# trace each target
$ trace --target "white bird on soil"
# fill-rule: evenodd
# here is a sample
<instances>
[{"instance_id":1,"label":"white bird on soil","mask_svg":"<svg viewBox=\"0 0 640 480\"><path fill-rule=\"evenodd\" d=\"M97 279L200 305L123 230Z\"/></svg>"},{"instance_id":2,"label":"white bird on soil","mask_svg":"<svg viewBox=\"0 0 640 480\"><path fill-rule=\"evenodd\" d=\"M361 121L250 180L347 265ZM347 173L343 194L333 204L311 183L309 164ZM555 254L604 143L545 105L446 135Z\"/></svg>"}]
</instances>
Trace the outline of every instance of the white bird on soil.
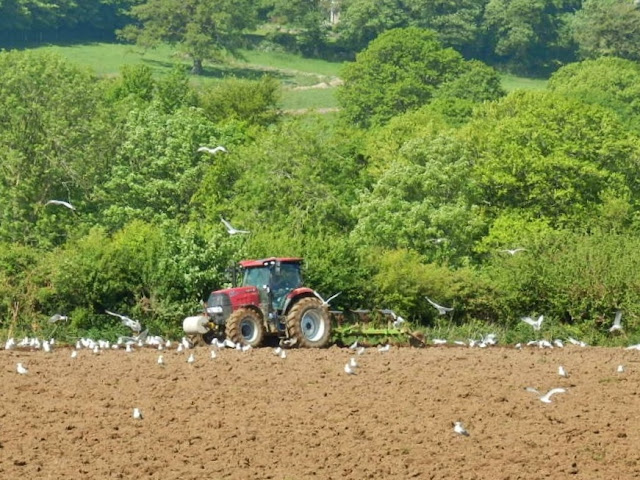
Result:
<instances>
[{"instance_id":1,"label":"white bird on soil","mask_svg":"<svg viewBox=\"0 0 640 480\"><path fill-rule=\"evenodd\" d=\"M358 347L358 342L357 340L349 346L349 349L354 350L356 350Z\"/></svg>"},{"instance_id":2,"label":"white bird on soil","mask_svg":"<svg viewBox=\"0 0 640 480\"><path fill-rule=\"evenodd\" d=\"M558 368L558 375L559 375L565 378L569 378L567 377L569 376L567 372L561 364Z\"/></svg>"},{"instance_id":3,"label":"white bird on soil","mask_svg":"<svg viewBox=\"0 0 640 480\"><path fill-rule=\"evenodd\" d=\"M541 392L534 388L530 387L526 387L527 392L535 393L543 403L551 403L551 397L556 394L561 393L565 393L567 389L561 388L555 388L548 391L545 395L541 395Z\"/></svg>"},{"instance_id":4,"label":"white bird on soil","mask_svg":"<svg viewBox=\"0 0 640 480\"><path fill-rule=\"evenodd\" d=\"M355 358L356 357L351 357L349 361L349 366L353 368L357 368L359 366Z\"/></svg>"},{"instance_id":5,"label":"white bird on soil","mask_svg":"<svg viewBox=\"0 0 640 480\"><path fill-rule=\"evenodd\" d=\"M615 315L614 322L612 326L609 330L609 332L620 331L624 330L623 329L622 325L621 325L622 311L618 310Z\"/></svg>"},{"instance_id":6,"label":"white bird on soil","mask_svg":"<svg viewBox=\"0 0 640 480\"><path fill-rule=\"evenodd\" d=\"M230 235L241 234L249 234L250 232L251 231L237 229L234 227L226 220L221 216L221 218L220 216L222 222L225 226L227 230L227 231Z\"/></svg>"},{"instance_id":7,"label":"white bird on soil","mask_svg":"<svg viewBox=\"0 0 640 480\"><path fill-rule=\"evenodd\" d=\"M217 355L215 351L211 349L210 358L213 359L217 358Z\"/></svg>"},{"instance_id":8,"label":"white bird on soil","mask_svg":"<svg viewBox=\"0 0 640 480\"><path fill-rule=\"evenodd\" d=\"M457 421L455 422L454 423L454 432L460 435L467 436L469 436L469 433L462 424L461 422Z\"/></svg>"},{"instance_id":9,"label":"white bird on soil","mask_svg":"<svg viewBox=\"0 0 640 480\"><path fill-rule=\"evenodd\" d=\"M281 359L285 359L287 357L286 350L285 351L284 349L280 351L279 356Z\"/></svg>"},{"instance_id":10,"label":"white bird on soil","mask_svg":"<svg viewBox=\"0 0 640 480\"><path fill-rule=\"evenodd\" d=\"M128 327L133 331L140 334L141 328L141 323L128 317L127 316L112 312L105 310L105 313L120 318L122 322L122 324Z\"/></svg>"},{"instance_id":11,"label":"white bird on soil","mask_svg":"<svg viewBox=\"0 0 640 480\"><path fill-rule=\"evenodd\" d=\"M50 200L45 203L45 207L47 205L60 205L65 207L73 211L77 210L76 209L71 203L65 201L57 200Z\"/></svg>"},{"instance_id":12,"label":"white bird on soil","mask_svg":"<svg viewBox=\"0 0 640 480\"><path fill-rule=\"evenodd\" d=\"M390 351L391 345L389 344L387 344L383 346L379 346L378 349L379 352L386 352Z\"/></svg>"},{"instance_id":13,"label":"white bird on soil","mask_svg":"<svg viewBox=\"0 0 640 480\"><path fill-rule=\"evenodd\" d=\"M74 359L75 358L77 357L77 350L72 350L71 355L70 353L70 358Z\"/></svg>"},{"instance_id":14,"label":"white bird on soil","mask_svg":"<svg viewBox=\"0 0 640 480\"><path fill-rule=\"evenodd\" d=\"M139 408L134 408L133 411L132 417L137 420L142 419L143 419L143 417L142 413Z\"/></svg>"},{"instance_id":15,"label":"white bird on soil","mask_svg":"<svg viewBox=\"0 0 640 480\"><path fill-rule=\"evenodd\" d=\"M353 375L356 373L354 368L349 365L351 364L347 363L344 367L344 372L349 375Z\"/></svg>"},{"instance_id":16,"label":"white bird on soil","mask_svg":"<svg viewBox=\"0 0 640 480\"><path fill-rule=\"evenodd\" d=\"M17 373L23 375L28 373L28 370L24 367L22 363L17 363L16 368Z\"/></svg>"},{"instance_id":17,"label":"white bird on soil","mask_svg":"<svg viewBox=\"0 0 640 480\"><path fill-rule=\"evenodd\" d=\"M617 370L616 368L617 373L623 373L625 371L625 367L622 365L618 365Z\"/></svg>"},{"instance_id":18,"label":"white bird on soil","mask_svg":"<svg viewBox=\"0 0 640 480\"><path fill-rule=\"evenodd\" d=\"M444 315L455 310L451 307L445 307L438 304L427 297L425 295L425 297L429 303L437 309L440 315Z\"/></svg>"},{"instance_id":19,"label":"white bird on soil","mask_svg":"<svg viewBox=\"0 0 640 480\"><path fill-rule=\"evenodd\" d=\"M159 356L157 361L158 365L163 366L165 365L164 359L162 355L159 355Z\"/></svg>"},{"instance_id":20,"label":"white bird on soil","mask_svg":"<svg viewBox=\"0 0 640 480\"><path fill-rule=\"evenodd\" d=\"M205 152L209 154L215 155L216 153L221 152L228 153L228 150L223 146L218 146L214 148L211 148L206 146L202 146L197 149L197 152Z\"/></svg>"},{"instance_id":21,"label":"white bird on soil","mask_svg":"<svg viewBox=\"0 0 640 480\"><path fill-rule=\"evenodd\" d=\"M538 331L541 329L541 325L544 319L544 315L540 315L537 320L533 320L533 318L528 316L520 318L522 319L520 320L528 324L532 327L534 331Z\"/></svg>"},{"instance_id":22,"label":"white bird on soil","mask_svg":"<svg viewBox=\"0 0 640 480\"><path fill-rule=\"evenodd\" d=\"M187 363L192 364L195 362L195 358L193 353L191 353L188 358L187 361Z\"/></svg>"}]
</instances>

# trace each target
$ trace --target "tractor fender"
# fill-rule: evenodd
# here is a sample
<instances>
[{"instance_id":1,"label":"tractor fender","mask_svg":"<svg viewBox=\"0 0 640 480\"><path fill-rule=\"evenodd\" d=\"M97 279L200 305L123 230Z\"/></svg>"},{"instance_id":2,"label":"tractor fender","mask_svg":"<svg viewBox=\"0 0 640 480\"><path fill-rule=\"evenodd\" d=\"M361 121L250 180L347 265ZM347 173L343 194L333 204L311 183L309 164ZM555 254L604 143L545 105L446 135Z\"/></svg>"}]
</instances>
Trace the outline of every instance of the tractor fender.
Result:
<instances>
[{"instance_id":1,"label":"tractor fender","mask_svg":"<svg viewBox=\"0 0 640 480\"><path fill-rule=\"evenodd\" d=\"M302 287L293 290L287 295L282 312L286 315L296 302L303 298L312 297L316 297L314 290L306 287Z\"/></svg>"}]
</instances>

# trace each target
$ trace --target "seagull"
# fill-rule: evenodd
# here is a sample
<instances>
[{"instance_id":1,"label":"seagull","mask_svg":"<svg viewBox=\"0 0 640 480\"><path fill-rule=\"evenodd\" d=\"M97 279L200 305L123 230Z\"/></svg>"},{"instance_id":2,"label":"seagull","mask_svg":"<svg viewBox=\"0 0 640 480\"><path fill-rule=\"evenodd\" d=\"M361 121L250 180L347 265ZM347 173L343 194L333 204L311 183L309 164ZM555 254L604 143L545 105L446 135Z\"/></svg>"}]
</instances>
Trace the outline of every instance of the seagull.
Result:
<instances>
[{"instance_id":1,"label":"seagull","mask_svg":"<svg viewBox=\"0 0 640 480\"><path fill-rule=\"evenodd\" d=\"M621 322L622 315L622 311L618 310L615 315L614 322L612 326L609 330L609 332L620 331L624 330L623 329Z\"/></svg>"},{"instance_id":2,"label":"seagull","mask_svg":"<svg viewBox=\"0 0 640 480\"><path fill-rule=\"evenodd\" d=\"M241 349L242 352L246 352L252 349L252 346L250 345L243 345L242 344Z\"/></svg>"},{"instance_id":3,"label":"seagull","mask_svg":"<svg viewBox=\"0 0 640 480\"><path fill-rule=\"evenodd\" d=\"M318 292L314 291L314 293L322 302L322 307L329 306L330 301L331 301L342 293L342 291L338 292L338 293L333 295L327 299L325 301Z\"/></svg>"},{"instance_id":4,"label":"seagull","mask_svg":"<svg viewBox=\"0 0 640 480\"><path fill-rule=\"evenodd\" d=\"M68 320L68 316L66 316L59 314L55 314L49 318L48 322L51 323L55 323L59 321L64 321Z\"/></svg>"},{"instance_id":5,"label":"seagull","mask_svg":"<svg viewBox=\"0 0 640 480\"><path fill-rule=\"evenodd\" d=\"M393 319L394 320L392 324L395 329L399 329L405 321L402 317L397 315L393 310L389 309L382 309L379 311L385 315L390 315Z\"/></svg>"},{"instance_id":6,"label":"seagull","mask_svg":"<svg viewBox=\"0 0 640 480\"><path fill-rule=\"evenodd\" d=\"M282 347L278 346L273 350L273 354L277 356L279 356L282 351L283 351Z\"/></svg>"},{"instance_id":7,"label":"seagull","mask_svg":"<svg viewBox=\"0 0 640 480\"><path fill-rule=\"evenodd\" d=\"M226 220L221 216L221 218L220 216L222 222L225 226L227 230L227 231L230 235L241 234L249 234L250 232L251 231L243 230L239 230L235 228Z\"/></svg>"},{"instance_id":8,"label":"seagull","mask_svg":"<svg viewBox=\"0 0 640 480\"><path fill-rule=\"evenodd\" d=\"M365 353L365 347L362 347L358 348L356 352L358 354L356 355L361 355Z\"/></svg>"},{"instance_id":9,"label":"seagull","mask_svg":"<svg viewBox=\"0 0 640 480\"><path fill-rule=\"evenodd\" d=\"M46 205L50 205L50 204L63 206L73 211L77 210L76 209L71 203L59 200L49 200L49 201L44 204Z\"/></svg>"},{"instance_id":10,"label":"seagull","mask_svg":"<svg viewBox=\"0 0 640 480\"><path fill-rule=\"evenodd\" d=\"M623 373L625 371L625 367L622 365L618 365L617 369L617 373Z\"/></svg>"},{"instance_id":11,"label":"seagull","mask_svg":"<svg viewBox=\"0 0 640 480\"><path fill-rule=\"evenodd\" d=\"M525 248L516 248L514 249L506 249L500 250L500 252L507 253L513 256L519 252L523 251L527 251L526 250Z\"/></svg>"},{"instance_id":12,"label":"seagull","mask_svg":"<svg viewBox=\"0 0 640 480\"><path fill-rule=\"evenodd\" d=\"M134 408L133 411L133 418L137 420L142 419L143 419L143 417L142 412L138 409L140 408Z\"/></svg>"},{"instance_id":13,"label":"seagull","mask_svg":"<svg viewBox=\"0 0 640 480\"><path fill-rule=\"evenodd\" d=\"M210 358L213 359L217 358L217 355L215 351L213 350L211 350Z\"/></svg>"},{"instance_id":14,"label":"seagull","mask_svg":"<svg viewBox=\"0 0 640 480\"><path fill-rule=\"evenodd\" d=\"M552 389L545 394L546 395L541 395L541 394L537 389L530 387L526 387L526 390L532 393L534 393L538 395L540 400L544 403L552 403L551 401L551 397L555 394L561 393L565 393L567 389L561 388L556 388Z\"/></svg>"},{"instance_id":15,"label":"seagull","mask_svg":"<svg viewBox=\"0 0 640 480\"><path fill-rule=\"evenodd\" d=\"M349 375L355 375L356 373L354 368L349 365L351 364L347 363L344 367L344 372Z\"/></svg>"},{"instance_id":16,"label":"seagull","mask_svg":"<svg viewBox=\"0 0 640 480\"><path fill-rule=\"evenodd\" d=\"M218 146L214 148L211 148L206 146L202 146L197 149L197 152L205 152L214 155L219 152L229 153L228 152L228 150L223 146Z\"/></svg>"},{"instance_id":17,"label":"seagull","mask_svg":"<svg viewBox=\"0 0 640 480\"><path fill-rule=\"evenodd\" d=\"M465 436L469 436L469 433L462 424L461 422L457 421L455 422L454 423L454 432L461 435Z\"/></svg>"},{"instance_id":18,"label":"seagull","mask_svg":"<svg viewBox=\"0 0 640 480\"><path fill-rule=\"evenodd\" d=\"M358 341L356 341L358 340L354 341L354 343L349 346L349 349L354 350L356 350L358 347Z\"/></svg>"},{"instance_id":19,"label":"seagull","mask_svg":"<svg viewBox=\"0 0 640 480\"><path fill-rule=\"evenodd\" d=\"M386 352L390 351L391 345L389 344L384 345L386 346L379 346L378 349L379 352Z\"/></svg>"},{"instance_id":20,"label":"seagull","mask_svg":"<svg viewBox=\"0 0 640 480\"><path fill-rule=\"evenodd\" d=\"M357 368L359 366L355 358L356 357L351 357L349 361L349 366L353 368Z\"/></svg>"},{"instance_id":21,"label":"seagull","mask_svg":"<svg viewBox=\"0 0 640 480\"><path fill-rule=\"evenodd\" d=\"M434 345L442 345L447 343L447 341L446 339L442 339L434 338L432 341Z\"/></svg>"},{"instance_id":22,"label":"seagull","mask_svg":"<svg viewBox=\"0 0 640 480\"><path fill-rule=\"evenodd\" d=\"M531 317L527 316L528 317L522 317L521 320L522 321L532 326L535 331L539 331L541 329L541 325L543 321L544 317L543 315L540 315L537 320L534 321Z\"/></svg>"},{"instance_id":23,"label":"seagull","mask_svg":"<svg viewBox=\"0 0 640 480\"><path fill-rule=\"evenodd\" d=\"M77 352L76 350L72 350L71 355L70 353L70 358L74 359L75 358L77 357Z\"/></svg>"},{"instance_id":24,"label":"seagull","mask_svg":"<svg viewBox=\"0 0 640 480\"><path fill-rule=\"evenodd\" d=\"M282 349L279 355L279 356L281 359L285 359L287 357L286 350Z\"/></svg>"},{"instance_id":25,"label":"seagull","mask_svg":"<svg viewBox=\"0 0 640 480\"><path fill-rule=\"evenodd\" d=\"M128 317L127 316L105 310L105 313L120 318L122 322L122 324L128 327L133 331L140 334L141 328L141 323Z\"/></svg>"},{"instance_id":26,"label":"seagull","mask_svg":"<svg viewBox=\"0 0 640 480\"><path fill-rule=\"evenodd\" d=\"M569 375L568 374L562 365L561 364L558 368L558 375L559 375L565 378L568 378Z\"/></svg>"},{"instance_id":27,"label":"seagull","mask_svg":"<svg viewBox=\"0 0 640 480\"><path fill-rule=\"evenodd\" d=\"M23 375L28 373L28 370L24 367L22 363L17 363L16 367L17 373Z\"/></svg>"},{"instance_id":28,"label":"seagull","mask_svg":"<svg viewBox=\"0 0 640 480\"><path fill-rule=\"evenodd\" d=\"M433 301L427 297L425 295L425 297L429 303L435 307L438 311L440 315L444 315L448 313L453 311L454 309L450 307L445 307L438 304Z\"/></svg>"},{"instance_id":29,"label":"seagull","mask_svg":"<svg viewBox=\"0 0 640 480\"><path fill-rule=\"evenodd\" d=\"M195 358L193 353L191 353L187 360L187 363L192 364L195 362Z\"/></svg>"},{"instance_id":30,"label":"seagull","mask_svg":"<svg viewBox=\"0 0 640 480\"><path fill-rule=\"evenodd\" d=\"M159 355L159 356L157 361L158 365L163 366L165 365L164 359L162 355Z\"/></svg>"}]
</instances>

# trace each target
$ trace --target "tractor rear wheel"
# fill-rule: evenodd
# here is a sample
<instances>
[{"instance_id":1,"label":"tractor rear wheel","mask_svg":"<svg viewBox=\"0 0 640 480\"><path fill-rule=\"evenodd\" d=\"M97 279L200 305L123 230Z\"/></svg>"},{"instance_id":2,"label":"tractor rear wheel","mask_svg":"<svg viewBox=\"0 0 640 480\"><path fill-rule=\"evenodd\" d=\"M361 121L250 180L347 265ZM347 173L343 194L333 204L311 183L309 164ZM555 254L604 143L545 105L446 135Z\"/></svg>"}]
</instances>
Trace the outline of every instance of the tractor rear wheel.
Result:
<instances>
[{"instance_id":1,"label":"tractor rear wheel","mask_svg":"<svg viewBox=\"0 0 640 480\"><path fill-rule=\"evenodd\" d=\"M260 346L264 338L265 330L263 322L259 314L253 310L248 308L240 308L231 314L226 323L226 337L236 343L243 345L249 345L252 347L256 347Z\"/></svg>"},{"instance_id":2,"label":"tractor rear wheel","mask_svg":"<svg viewBox=\"0 0 640 480\"><path fill-rule=\"evenodd\" d=\"M300 300L292 307L287 317L286 322L287 330L289 337L296 340L296 345L300 347L315 348L325 347L329 343L331 334L331 323L329 313L327 307L322 306L322 302L318 298L308 297Z\"/></svg>"}]
</instances>

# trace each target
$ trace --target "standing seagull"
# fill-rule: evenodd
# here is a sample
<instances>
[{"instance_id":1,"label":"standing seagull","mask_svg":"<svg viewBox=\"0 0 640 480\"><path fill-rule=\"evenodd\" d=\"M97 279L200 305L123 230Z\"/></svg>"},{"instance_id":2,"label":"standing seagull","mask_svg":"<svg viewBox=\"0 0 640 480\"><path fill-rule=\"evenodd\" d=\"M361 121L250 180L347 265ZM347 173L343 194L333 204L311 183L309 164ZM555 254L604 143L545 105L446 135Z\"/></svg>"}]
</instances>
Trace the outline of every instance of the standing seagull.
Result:
<instances>
[{"instance_id":1,"label":"standing seagull","mask_svg":"<svg viewBox=\"0 0 640 480\"><path fill-rule=\"evenodd\" d=\"M541 329L541 325L544 319L544 315L540 315L537 320L534 320L530 317L522 317L521 320L522 321L532 326L535 331L539 331Z\"/></svg>"},{"instance_id":2,"label":"standing seagull","mask_svg":"<svg viewBox=\"0 0 640 480\"><path fill-rule=\"evenodd\" d=\"M251 232L244 230L239 230L235 228L226 220L221 216L221 218L220 216L222 222L225 226L227 230L230 235L239 234L247 234Z\"/></svg>"},{"instance_id":3,"label":"standing seagull","mask_svg":"<svg viewBox=\"0 0 640 480\"><path fill-rule=\"evenodd\" d=\"M618 310L615 315L614 322L612 326L609 330L609 332L620 331L624 330L621 324L622 311Z\"/></svg>"},{"instance_id":4,"label":"standing seagull","mask_svg":"<svg viewBox=\"0 0 640 480\"><path fill-rule=\"evenodd\" d=\"M23 375L28 373L28 370L24 367L22 363L17 363L16 368L17 373Z\"/></svg>"},{"instance_id":5,"label":"standing seagull","mask_svg":"<svg viewBox=\"0 0 640 480\"><path fill-rule=\"evenodd\" d=\"M73 211L77 210L76 209L71 203L59 200L50 200L44 204L46 205L50 205L50 204L63 206Z\"/></svg>"},{"instance_id":6,"label":"standing seagull","mask_svg":"<svg viewBox=\"0 0 640 480\"><path fill-rule=\"evenodd\" d=\"M455 310L451 307L445 307L438 304L433 301L427 297L425 295L425 297L429 303L437 309L440 315L444 315Z\"/></svg>"},{"instance_id":7,"label":"standing seagull","mask_svg":"<svg viewBox=\"0 0 640 480\"><path fill-rule=\"evenodd\" d=\"M462 424L461 422L457 421L455 422L454 423L454 432L461 435L465 436L469 436L469 433Z\"/></svg>"},{"instance_id":8,"label":"standing seagull","mask_svg":"<svg viewBox=\"0 0 640 480\"><path fill-rule=\"evenodd\" d=\"M214 155L219 152L221 152L228 153L227 149L223 146L218 146L214 148L211 148L206 146L202 146L198 148L197 152L205 152Z\"/></svg>"},{"instance_id":9,"label":"standing seagull","mask_svg":"<svg viewBox=\"0 0 640 480\"><path fill-rule=\"evenodd\" d=\"M140 334L141 328L141 324L137 321L123 315L105 310L107 314L120 318L123 324L128 327L133 331Z\"/></svg>"}]
</instances>

